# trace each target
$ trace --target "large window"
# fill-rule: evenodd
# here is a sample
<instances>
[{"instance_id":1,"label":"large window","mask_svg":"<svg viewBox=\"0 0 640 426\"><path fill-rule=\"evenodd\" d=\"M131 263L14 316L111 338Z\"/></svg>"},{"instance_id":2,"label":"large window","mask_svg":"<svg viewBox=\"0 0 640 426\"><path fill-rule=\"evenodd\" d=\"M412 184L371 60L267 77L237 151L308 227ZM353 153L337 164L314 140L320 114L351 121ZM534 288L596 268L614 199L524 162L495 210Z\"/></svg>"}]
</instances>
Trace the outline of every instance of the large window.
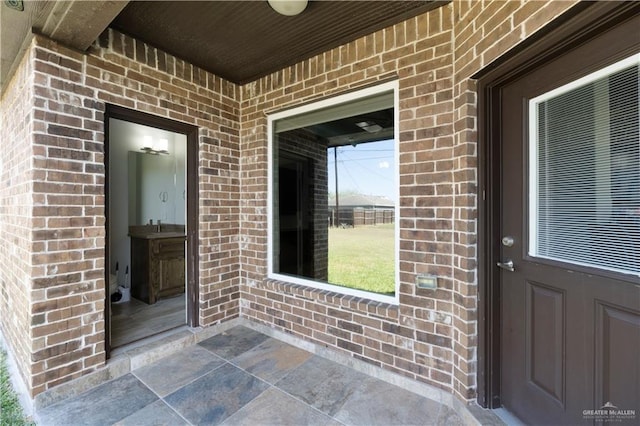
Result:
<instances>
[{"instance_id":1,"label":"large window","mask_svg":"<svg viewBox=\"0 0 640 426\"><path fill-rule=\"evenodd\" d=\"M640 54L630 58L531 100L530 105L531 174L530 181L531 198L530 215L530 254L540 257L640 276L640 183L639 70Z\"/></svg>"},{"instance_id":2,"label":"large window","mask_svg":"<svg viewBox=\"0 0 640 426\"><path fill-rule=\"evenodd\" d=\"M275 114L269 116L269 168L269 275L273 278L392 303L397 302L396 292L398 279L397 256L397 169L396 114L397 83L393 82Z\"/></svg>"}]
</instances>

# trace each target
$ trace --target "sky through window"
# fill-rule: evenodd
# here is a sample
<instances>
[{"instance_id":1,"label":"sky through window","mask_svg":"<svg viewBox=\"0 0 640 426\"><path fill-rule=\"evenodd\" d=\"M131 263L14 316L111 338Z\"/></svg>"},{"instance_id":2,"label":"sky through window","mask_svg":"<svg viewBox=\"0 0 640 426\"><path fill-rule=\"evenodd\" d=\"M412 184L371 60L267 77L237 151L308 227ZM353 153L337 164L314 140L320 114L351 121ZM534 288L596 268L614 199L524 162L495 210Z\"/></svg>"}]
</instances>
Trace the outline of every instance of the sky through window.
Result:
<instances>
[{"instance_id":1,"label":"sky through window","mask_svg":"<svg viewBox=\"0 0 640 426\"><path fill-rule=\"evenodd\" d=\"M337 148L338 173L339 193L353 192L365 195L383 196L391 200L395 200L395 166L394 155L395 149L393 139L384 141L364 143L354 146L341 146ZM328 186L330 194L335 194L335 172L334 149L330 147L327 151L328 169Z\"/></svg>"}]
</instances>

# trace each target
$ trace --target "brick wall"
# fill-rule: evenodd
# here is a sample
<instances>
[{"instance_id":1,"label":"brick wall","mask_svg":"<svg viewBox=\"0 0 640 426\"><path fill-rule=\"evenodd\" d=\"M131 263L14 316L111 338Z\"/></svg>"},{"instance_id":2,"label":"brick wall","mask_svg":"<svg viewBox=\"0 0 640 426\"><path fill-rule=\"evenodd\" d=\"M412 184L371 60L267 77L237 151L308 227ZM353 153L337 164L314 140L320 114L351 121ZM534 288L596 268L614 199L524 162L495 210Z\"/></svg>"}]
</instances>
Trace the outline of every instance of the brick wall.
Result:
<instances>
[{"instance_id":1,"label":"brick wall","mask_svg":"<svg viewBox=\"0 0 640 426\"><path fill-rule=\"evenodd\" d=\"M240 222L243 238L242 262L241 303L243 315L397 373L452 391L464 401L476 396L477 296L477 98L475 84L469 77L571 6L575 2L501 1L494 2L456 1L451 4L319 55L242 87L241 122L241 216L253 218ZM398 79L400 86L400 276L399 307L266 279L267 255L266 251L267 139L266 114L302 103L338 94L391 78ZM437 274L440 278L438 291L417 289L414 284L418 273Z\"/></svg>"},{"instance_id":2,"label":"brick wall","mask_svg":"<svg viewBox=\"0 0 640 426\"><path fill-rule=\"evenodd\" d=\"M31 255L34 244L31 236L33 200L31 195L33 175L31 160L33 153L31 130L33 125L32 100L33 92L32 55L28 52L22 59L2 98L0 113L0 139L1 143L0 156L0 328L5 339L18 364L18 368L25 383L29 381L31 344L27 338L32 316L27 308L31 299L30 278L32 270L31 265Z\"/></svg>"},{"instance_id":3,"label":"brick wall","mask_svg":"<svg viewBox=\"0 0 640 426\"><path fill-rule=\"evenodd\" d=\"M200 254L199 322L205 326L238 316L239 226L238 94L236 86L200 69L121 34L110 30L85 54L71 50L37 35L28 55L33 58L33 67L20 72L33 80L27 89L12 89L3 96L2 107L3 118L15 112L9 102L14 92L21 122L4 127L17 150L2 152L15 170L3 170L4 176L26 176L18 168L27 163L29 175L7 187L3 184L3 205L12 204L3 211L3 237L10 240L2 249L2 263L12 263L11 274L3 272L3 306L10 302L17 320L3 315L3 333L10 336L11 346L20 348L16 354L32 396L56 385L88 373L104 364L105 222L104 112L106 102L196 125L199 129ZM33 200L33 205L20 206L14 197L22 195L25 200ZM25 100L33 104L33 109L19 106ZM25 269L29 259L33 268ZM23 223L30 215L33 222ZM28 246L30 236L34 244Z\"/></svg>"},{"instance_id":4,"label":"brick wall","mask_svg":"<svg viewBox=\"0 0 640 426\"><path fill-rule=\"evenodd\" d=\"M31 277L32 299L28 308L33 316L31 334L31 377L29 387L34 394L75 377L104 363L104 203L104 166L102 112L96 99L96 90L82 86L85 56L37 38L33 48L34 60L34 120L33 135L34 201L33 215L35 219L32 231L35 244L32 255L34 270Z\"/></svg>"},{"instance_id":5,"label":"brick wall","mask_svg":"<svg viewBox=\"0 0 640 426\"><path fill-rule=\"evenodd\" d=\"M400 272L399 307L265 279L267 263L266 246L266 215L257 223L242 223L242 232L248 226L253 232L244 236L262 249L242 254L242 314L315 342L332 347L377 366L447 389L452 387L452 250L452 212L453 100L451 80L453 72L450 7L446 7L370 35L315 57L243 87L241 146L242 175L241 208L247 213L266 209L267 163L258 159L267 157L266 134L266 114L304 102L337 94L391 78L398 78L400 88ZM439 274L441 288L435 291L417 290L414 284L416 274L424 272ZM245 137L253 134L260 132L255 141L246 142ZM244 174L245 166L251 169L251 177ZM261 203L256 203L256 193L262 195Z\"/></svg>"}]
</instances>

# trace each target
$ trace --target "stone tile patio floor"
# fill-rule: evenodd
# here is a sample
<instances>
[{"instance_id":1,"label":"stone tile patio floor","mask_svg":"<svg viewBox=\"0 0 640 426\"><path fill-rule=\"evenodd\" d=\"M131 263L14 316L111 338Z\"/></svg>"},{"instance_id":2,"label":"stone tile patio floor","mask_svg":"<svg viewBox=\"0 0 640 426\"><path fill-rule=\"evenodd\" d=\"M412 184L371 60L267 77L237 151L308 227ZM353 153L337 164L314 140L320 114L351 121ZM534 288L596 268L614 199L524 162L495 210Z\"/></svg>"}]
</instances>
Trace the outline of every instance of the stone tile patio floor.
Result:
<instances>
[{"instance_id":1,"label":"stone tile patio floor","mask_svg":"<svg viewBox=\"0 0 640 426\"><path fill-rule=\"evenodd\" d=\"M449 407L411 392L242 326L238 326L109 382L104 383L84 393L40 410L35 417L38 425L193 425L457 425L464 424L460 417Z\"/></svg>"}]
</instances>

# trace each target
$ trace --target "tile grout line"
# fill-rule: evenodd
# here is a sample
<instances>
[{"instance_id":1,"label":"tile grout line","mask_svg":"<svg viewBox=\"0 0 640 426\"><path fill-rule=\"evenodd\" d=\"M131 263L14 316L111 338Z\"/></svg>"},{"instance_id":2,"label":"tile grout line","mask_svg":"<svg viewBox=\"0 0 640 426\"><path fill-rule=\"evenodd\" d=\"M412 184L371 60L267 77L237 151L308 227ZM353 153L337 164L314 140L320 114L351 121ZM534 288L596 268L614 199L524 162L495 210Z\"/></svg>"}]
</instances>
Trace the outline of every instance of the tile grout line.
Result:
<instances>
[{"instance_id":1,"label":"tile grout line","mask_svg":"<svg viewBox=\"0 0 640 426\"><path fill-rule=\"evenodd\" d=\"M203 377L209 374L222 367L229 362L223 358L220 357L215 354L211 354L219 358L223 362L220 365L200 375L193 379L176 389L168 393L165 397L170 395L176 392L184 387L189 385ZM135 377L148 387L146 383L135 373L136 369L131 372ZM155 361L158 362L162 360L162 359ZM159 396L160 398L164 398ZM152 365L154 364L149 364ZM147 367L149 366L144 366Z\"/></svg>"},{"instance_id":2,"label":"tile grout line","mask_svg":"<svg viewBox=\"0 0 640 426\"><path fill-rule=\"evenodd\" d=\"M149 386L144 380L135 373L139 368L131 371L131 374L159 398L158 400L163 402L167 406L181 418L185 420L189 426L196 426L192 423L181 414L170 404L164 399L187 386L219 369L229 362L225 359L206 348L196 343L194 346L200 347L208 352L215 357L222 361L222 363L216 367L210 370L205 373L200 375L167 394L163 397L152 389ZM150 366L154 364L163 360L165 358L162 358L149 365ZM186 350L187 348L182 349Z\"/></svg>"},{"instance_id":3,"label":"tile grout line","mask_svg":"<svg viewBox=\"0 0 640 426\"><path fill-rule=\"evenodd\" d=\"M229 359L224 358L217 354L215 354L233 366L259 380L268 384L270 388L274 388L279 391L308 407L325 417L344 425L344 423L340 421L333 416L328 414L309 404L305 401L277 386L277 384L307 363L311 359L315 358L328 361L342 368L351 370L373 381L379 381L398 388L413 394L419 397L432 401L438 405L435 417L436 423L443 412L443 408L446 404L440 401L436 401L418 393L381 379L343 364L291 344L276 337L268 335L252 328L246 327L251 330L257 331L262 334L266 335L269 339L264 340L241 353ZM232 361L233 360L253 350L270 339L282 343L296 349L301 350L311 355L307 360L288 372L272 384L241 367ZM252 401L259 397L261 393L231 415L233 416Z\"/></svg>"},{"instance_id":4,"label":"tile grout line","mask_svg":"<svg viewBox=\"0 0 640 426\"><path fill-rule=\"evenodd\" d=\"M228 359L216 353L204 346L199 344L200 342L193 345L204 349L210 354L222 361L222 364L194 378L177 389L174 390L163 397L151 389L149 387L139 376L134 373L137 369L131 372L138 380L155 394L166 405L173 411L177 413L182 419L186 420L188 424L194 426L194 425L183 416L171 405L164 399L169 396L200 379L208 375L213 373L228 364L261 381L268 385L267 389L272 386L270 383L254 375L242 368L232 362L231 360L255 348L264 342L261 342L250 348L246 351L230 359ZM223 422L230 418L261 395L264 391L249 401L224 420ZM162 358L160 359L155 362L160 362ZM217 334L211 337L219 336Z\"/></svg>"},{"instance_id":5,"label":"tile grout line","mask_svg":"<svg viewBox=\"0 0 640 426\"><path fill-rule=\"evenodd\" d=\"M258 382L267 385L265 389L247 402L221 422L222 423L235 416L267 391L271 389L302 404L307 409L318 414L324 419L330 419L341 425L347 424L320 410L304 400L280 387L286 379L296 372L304 373L304 366L314 359L323 360L335 365L342 369L346 369L375 382L382 382L406 391L426 400L432 401L438 405L435 418L436 423L447 411L442 409L446 404L384 380L306 349L249 327L245 327L264 335L265 339L255 344L251 340L245 339L235 343L241 344L234 344L233 339L223 341L218 349L215 345L211 348L202 345L201 343L220 335L216 334L156 360L149 364L141 366L128 372L137 381L158 398L152 402L119 420L120 421L159 401L166 405L181 419L193 426L194 425L167 402L166 398L205 377L214 373L227 364L232 367L250 376ZM218 366L208 369L165 395L164 397L152 389L148 383L139 375L141 369L160 363L178 354L196 348L200 351L205 350L207 354L213 356L205 362L222 362ZM280 377L274 376L273 383L254 374L238 364L238 358L250 354L245 358L251 362L260 362L263 356L272 361L279 359L275 357L277 351L284 350L284 356L289 348L297 351L301 351L309 356L302 362L287 371ZM242 348L246 343L253 344L238 354L223 356L213 351L217 349L223 352L233 353L234 348ZM279 370L267 370L265 374L268 378L270 373L276 373L285 370L286 366ZM341 411L349 397L345 397L336 413ZM118 380L122 375L102 383L105 384ZM275 342L280 346L270 347L266 344L270 342ZM198 358L203 360L205 353L200 352ZM455 408L447 406L453 413L457 415ZM257 350L261 345L267 345L265 349ZM77 396L90 391L89 389ZM238 326L243 327L240 323Z\"/></svg>"},{"instance_id":6,"label":"tile grout line","mask_svg":"<svg viewBox=\"0 0 640 426\"><path fill-rule=\"evenodd\" d=\"M277 383L281 381L314 357L318 357L318 355L304 349L299 348L281 340L271 336L267 336L268 338L243 352L230 359L221 358L231 365L260 381L266 383L269 387L248 402L226 419L225 421L231 418L269 389L273 388L282 393L301 403L324 417L331 419L344 426L344 424L330 415L312 406L306 402L278 387ZM285 344L290 347L310 354L310 357L305 361L296 367L292 369L272 383L269 382L257 376L233 362L233 360L253 350L270 339Z\"/></svg>"},{"instance_id":7,"label":"tile grout line","mask_svg":"<svg viewBox=\"0 0 640 426\"><path fill-rule=\"evenodd\" d=\"M442 402L434 400L414 391L402 387L373 376L364 372L345 365L317 354L290 344L273 336L269 336L269 338L287 345L293 348L307 352L311 355L307 360L291 370L274 382L269 386L279 391L310 408L314 411L343 425L345 424L333 416L328 414L309 404L305 401L279 387L278 384L287 377L307 363L311 359L316 358L328 361L346 369L352 370L357 373L374 382L378 381L403 390L419 397L436 403L438 407L434 416L436 423L444 411L444 407L447 405ZM260 380L260 378L229 360L228 362L245 372ZM265 340L233 358L234 359L254 349L264 343ZM455 409L447 406L450 409L455 413Z\"/></svg>"},{"instance_id":8,"label":"tile grout line","mask_svg":"<svg viewBox=\"0 0 640 426\"><path fill-rule=\"evenodd\" d=\"M346 425L342 422L341 422L330 415L309 404L298 397L289 393L283 389L279 388L277 384L288 376L294 371L306 364L307 361L318 355L316 355L306 350L304 351L311 355L307 360L288 372L273 383L271 383L257 376L245 369L229 361L228 362L235 367L257 379L268 384L270 386L262 392L238 410L231 415L228 419L240 411L265 392L271 388L275 389L280 392L303 404L305 406L327 418L333 420L342 425ZM300 350L304 350L272 337L269 338L286 344L292 347ZM234 359L254 349L264 342L263 342L246 351L241 354L237 355Z\"/></svg>"},{"instance_id":9,"label":"tile grout line","mask_svg":"<svg viewBox=\"0 0 640 426\"><path fill-rule=\"evenodd\" d=\"M168 407L181 418L186 421L187 424L191 426L195 426L178 412L169 404L156 392L152 389L139 377L132 371L131 374L139 381L150 391L159 398L157 400L152 402L146 406L141 409L143 409L159 401L163 403ZM134 412L130 415L135 414ZM120 421L124 419L119 420Z\"/></svg>"}]
</instances>

